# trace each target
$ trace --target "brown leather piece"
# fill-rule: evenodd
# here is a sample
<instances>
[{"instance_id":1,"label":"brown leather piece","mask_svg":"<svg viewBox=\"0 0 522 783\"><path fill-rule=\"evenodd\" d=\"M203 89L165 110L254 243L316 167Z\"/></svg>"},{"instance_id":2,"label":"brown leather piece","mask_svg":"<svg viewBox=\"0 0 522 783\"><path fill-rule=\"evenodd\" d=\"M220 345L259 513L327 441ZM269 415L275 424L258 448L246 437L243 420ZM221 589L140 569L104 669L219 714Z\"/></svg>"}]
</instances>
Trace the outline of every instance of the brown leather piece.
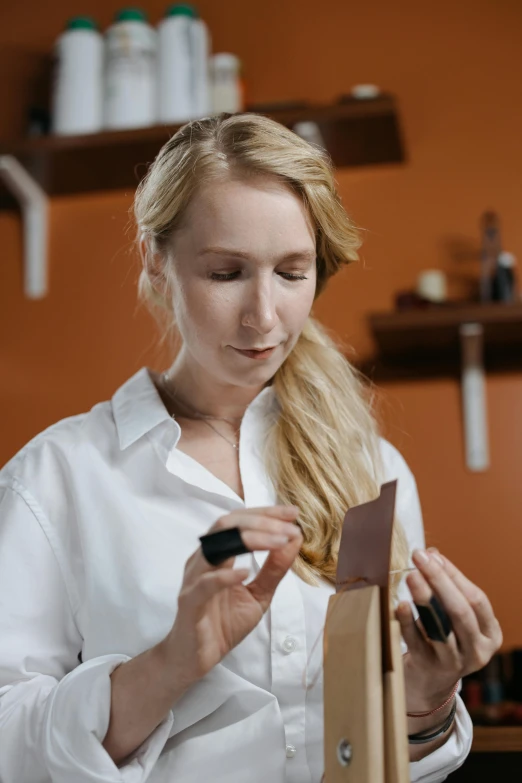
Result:
<instances>
[{"instance_id":1,"label":"brown leather piece","mask_svg":"<svg viewBox=\"0 0 522 783\"><path fill-rule=\"evenodd\" d=\"M388 671L392 669L390 628L389 578L397 480L382 485L379 497L373 500L350 509L346 513L343 525L339 550L336 579L336 591L359 589L366 586L375 585L381 587L381 605L383 656L383 670Z\"/></svg>"}]
</instances>

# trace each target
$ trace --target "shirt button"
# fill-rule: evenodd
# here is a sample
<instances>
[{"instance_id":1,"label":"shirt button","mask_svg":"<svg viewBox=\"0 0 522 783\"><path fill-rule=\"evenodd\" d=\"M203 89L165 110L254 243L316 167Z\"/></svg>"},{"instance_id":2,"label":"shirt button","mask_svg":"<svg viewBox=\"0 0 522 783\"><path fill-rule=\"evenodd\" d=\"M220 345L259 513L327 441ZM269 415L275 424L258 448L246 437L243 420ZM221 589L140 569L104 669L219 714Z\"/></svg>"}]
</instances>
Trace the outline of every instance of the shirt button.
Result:
<instances>
[{"instance_id":1,"label":"shirt button","mask_svg":"<svg viewBox=\"0 0 522 783\"><path fill-rule=\"evenodd\" d=\"M297 750L294 745L289 744L287 745L286 746L286 757L289 758L293 758L296 754Z\"/></svg>"},{"instance_id":2,"label":"shirt button","mask_svg":"<svg viewBox=\"0 0 522 783\"><path fill-rule=\"evenodd\" d=\"M290 636L287 636L282 643L282 647L284 652L288 654L292 652L296 649L297 645L296 639Z\"/></svg>"}]
</instances>

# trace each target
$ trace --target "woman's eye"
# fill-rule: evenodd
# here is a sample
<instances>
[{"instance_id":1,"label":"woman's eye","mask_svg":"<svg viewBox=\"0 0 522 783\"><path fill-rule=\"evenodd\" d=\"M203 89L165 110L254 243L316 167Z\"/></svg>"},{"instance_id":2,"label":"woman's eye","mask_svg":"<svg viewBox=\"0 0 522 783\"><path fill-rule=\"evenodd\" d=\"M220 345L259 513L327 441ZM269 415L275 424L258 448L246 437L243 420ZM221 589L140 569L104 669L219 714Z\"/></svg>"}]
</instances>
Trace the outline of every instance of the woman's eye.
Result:
<instances>
[{"instance_id":1,"label":"woman's eye","mask_svg":"<svg viewBox=\"0 0 522 783\"><path fill-rule=\"evenodd\" d=\"M304 275L295 274L287 273L280 273L283 278L290 280L304 280L308 278Z\"/></svg>"},{"instance_id":2,"label":"woman's eye","mask_svg":"<svg viewBox=\"0 0 522 783\"><path fill-rule=\"evenodd\" d=\"M229 273L211 273L211 279L216 280L231 280L235 278L239 273L240 272L233 272Z\"/></svg>"},{"instance_id":3,"label":"woman's eye","mask_svg":"<svg viewBox=\"0 0 522 783\"><path fill-rule=\"evenodd\" d=\"M213 272L210 276L212 280L221 281L233 280L241 273L237 271L236 272L226 273L221 273ZM289 273L279 273L284 279L291 280L303 280L308 278L304 275L295 274Z\"/></svg>"}]
</instances>

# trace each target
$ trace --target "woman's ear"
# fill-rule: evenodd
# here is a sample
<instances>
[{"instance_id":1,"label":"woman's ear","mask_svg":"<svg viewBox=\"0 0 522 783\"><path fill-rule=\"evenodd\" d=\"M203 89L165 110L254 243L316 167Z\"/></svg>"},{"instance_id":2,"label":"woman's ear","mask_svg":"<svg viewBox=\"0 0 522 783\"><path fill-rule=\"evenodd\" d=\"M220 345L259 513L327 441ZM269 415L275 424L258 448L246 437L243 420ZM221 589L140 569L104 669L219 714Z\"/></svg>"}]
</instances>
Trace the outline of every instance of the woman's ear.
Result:
<instances>
[{"instance_id":1,"label":"woman's ear","mask_svg":"<svg viewBox=\"0 0 522 783\"><path fill-rule=\"evenodd\" d=\"M141 232L138 245L139 247L139 251L142 264L143 267L146 268L146 258L148 251L148 241L145 233Z\"/></svg>"},{"instance_id":2,"label":"woman's ear","mask_svg":"<svg viewBox=\"0 0 522 783\"><path fill-rule=\"evenodd\" d=\"M158 293L165 294L168 281L167 282L166 266L164 254L154 248L150 238L143 231L139 240L139 251L143 269L153 289Z\"/></svg>"}]
</instances>

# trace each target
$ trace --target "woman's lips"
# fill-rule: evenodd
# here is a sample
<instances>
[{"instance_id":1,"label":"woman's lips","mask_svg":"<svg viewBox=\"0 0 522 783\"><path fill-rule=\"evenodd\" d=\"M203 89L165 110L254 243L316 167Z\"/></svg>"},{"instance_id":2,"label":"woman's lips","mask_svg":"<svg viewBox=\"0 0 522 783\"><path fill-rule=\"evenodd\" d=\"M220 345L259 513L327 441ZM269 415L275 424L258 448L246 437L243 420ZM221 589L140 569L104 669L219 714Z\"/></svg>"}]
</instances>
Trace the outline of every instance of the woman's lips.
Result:
<instances>
[{"instance_id":1,"label":"woman's lips","mask_svg":"<svg viewBox=\"0 0 522 783\"><path fill-rule=\"evenodd\" d=\"M271 356L278 346L273 347L263 351L249 350L243 350L235 348L233 349L237 352L249 358L257 360L267 359Z\"/></svg>"}]
</instances>

